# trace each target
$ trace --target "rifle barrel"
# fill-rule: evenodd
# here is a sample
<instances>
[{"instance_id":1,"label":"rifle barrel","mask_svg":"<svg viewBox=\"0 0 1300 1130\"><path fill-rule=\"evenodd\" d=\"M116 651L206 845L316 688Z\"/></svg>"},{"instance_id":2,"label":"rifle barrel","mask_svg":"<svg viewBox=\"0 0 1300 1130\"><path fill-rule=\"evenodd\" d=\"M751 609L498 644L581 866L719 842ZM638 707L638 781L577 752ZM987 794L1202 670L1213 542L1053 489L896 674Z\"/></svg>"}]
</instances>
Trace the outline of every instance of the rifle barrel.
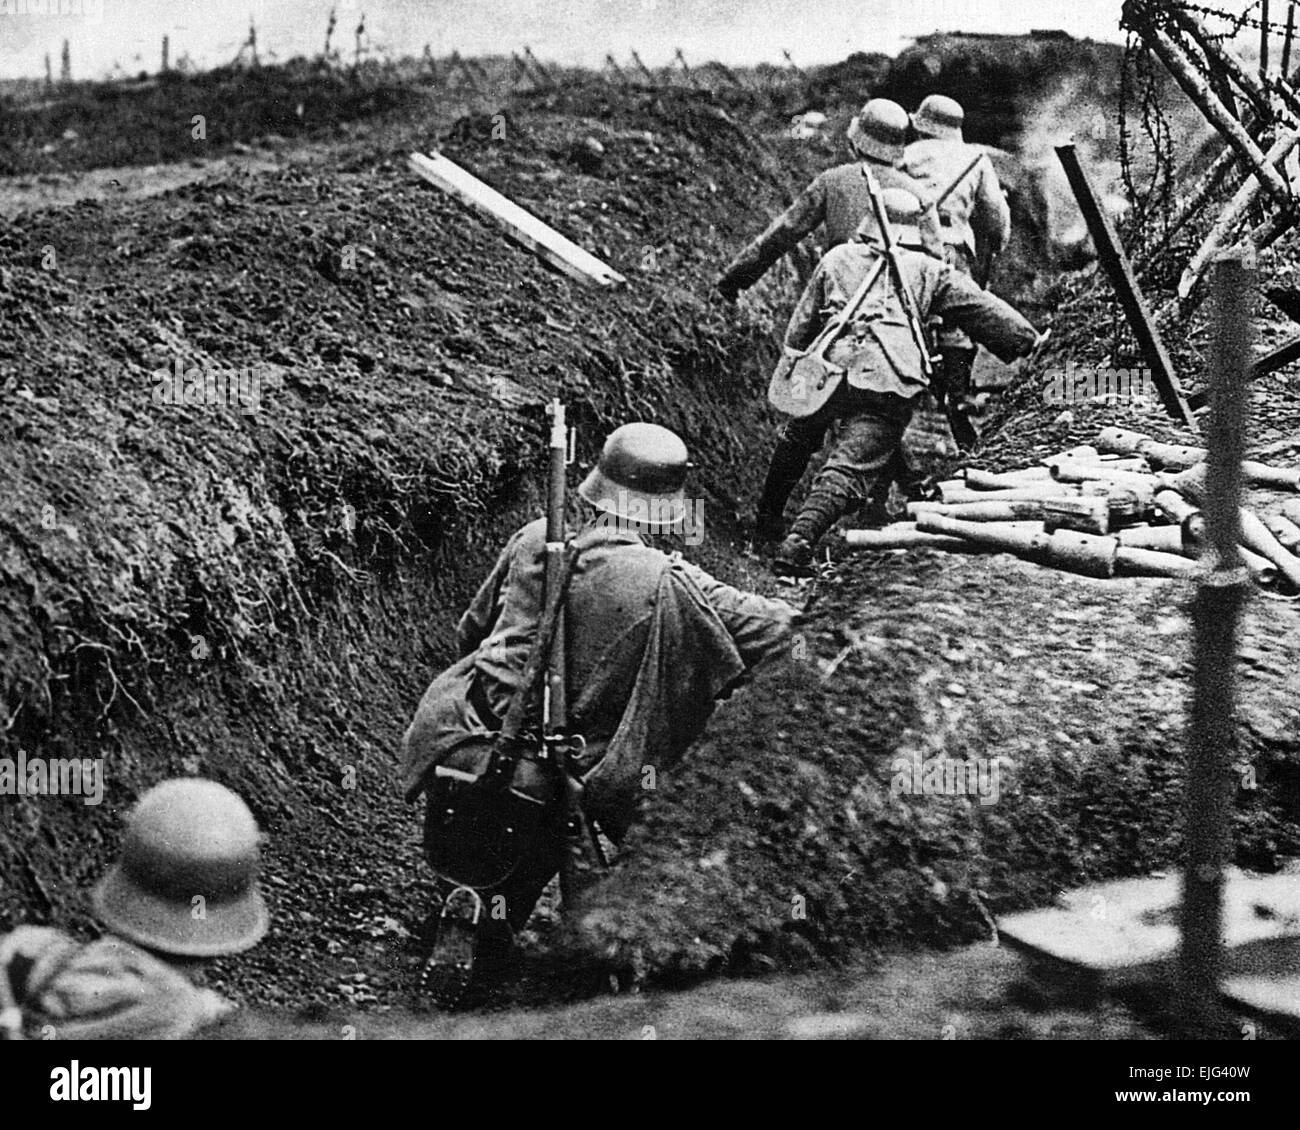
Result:
<instances>
[{"instance_id":1,"label":"rifle barrel","mask_svg":"<svg viewBox=\"0 0 1300 1130\"><path fill-rule=\"evenodd\" d=\"M565 407L557 398L550 404L551 428L550 432L545 587L547 602L557 589L563 572L565 549L565 514L568 435ZM558 614L548 668L543 708L543 729L548 734L560 733L567 724L566 663L566 640L564 613L562 607Z\"/></svg>"}]
</instances>

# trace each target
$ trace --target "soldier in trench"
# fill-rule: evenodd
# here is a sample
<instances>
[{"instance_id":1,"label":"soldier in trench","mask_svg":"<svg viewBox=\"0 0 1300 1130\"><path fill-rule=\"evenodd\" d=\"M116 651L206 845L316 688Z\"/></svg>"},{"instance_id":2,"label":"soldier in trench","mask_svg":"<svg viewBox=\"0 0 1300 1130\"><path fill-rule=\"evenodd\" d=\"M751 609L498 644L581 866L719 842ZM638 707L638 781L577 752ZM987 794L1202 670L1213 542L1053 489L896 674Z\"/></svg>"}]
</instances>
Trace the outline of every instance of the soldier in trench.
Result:
<instances>
[{"instance_id":1,"label":"soldier in trench","mask_svg":"<svg viewBox=\"0 0 1300 1130\"><path fill-rule=\"evenodd\" d=\"M868 101L847 128L848 140L860 159L839 165L820 173L789 207L737 255L716 280L716 289L728 301L758 281L781 256L793 250L805 236L823 228L823 252L853 239L860 224L874 222L865 173L868 169L882 188L901 188L923 200L926 188L901 168L909 120L906 111L894 101L879 98ZM910 499L925 497L924 475L911 465L900 446L870 498L869 517L876 525L887 519L886 504L891 482L897 481ZM753 524L753 545L772 549L786 533L781 511L785 498L774 508L771 496L765 493L758 505ZM918 222L923 248L939 259L944 253L937 211L925 208ZM796 481L803 471L802 465L793 473Z\"/></svg>"},{"instance_id":2,"label":"soldier in trench","mask_svg":"<svg viewBox=\"0 0 1300 1130\"><path fill-rule=\"evenodd\" d=\"M95 915L110 932L85 944L52 927L25 925L0 938L0 1039L120 1040L186 1038L233 1013L235 1006L211 990L197 988L183 971L188 963L245 950L260 942L268 927L268 913L257 883L261 839L253 815L237 795L214 781L189 778L164 781L143 795L129 816L121 856L93 889L91 900Z\"/></svg>"},{"instance_id":3,"label":"soldier in trench","mask_svg":"<svg viewBox=\"0 0 1300 1130\"><path fill-rule=\"evenodd\" d=\"M918 138L906 147L900 166L933 198L951 188L938 208L944 262L986 288L994 259L1004 248L1011 234L1010 211L994 166L978 147L966 143L963 136L964 110L956 100L940 95L928 95L910 119ZM970 418L973 408L971 381L977 349L968 336L955 326L944 325L936 336L941 359L938 382L947 398L954 437L963 449L973 448L979 439ZM980 158L973 168L963 174L974 158Z\"/></svg>"},{"instance_id":4,"label":"soldier in trench","mask_svg":"<svg viewBox=\"0 0 1300 1130\"><path fill-rule=\"evenodd\" d=\"M681 527L686 516L687 447L673 432L654 424L634 422L609 435L597 465L578 488L584 518L567 543L576 554L564 604L568 732L581 738L567 759L588 824L617 844L635 819L644 791L646 767L666 767L681 759L715 707L755 665L788 652L790 627L797 611L788 604L734 588L647 542L652 535ZM404 738L401 759L402 788L408 803L426 795L425 853L436 872L447 874L444 815L456 781L482 775L523 676L543 615L547 523L540 519L515 532L458 624L456 640L457 661L431 683ZM500 977L514 941L568 849L563 832L521 845L508 877L487 889L504 914L475 916L471 980L482 988ZM514 778L525 793L527 776L546 772L535 760L545 745L530 740ZM428 972L438 959L440 938L433 936ZM504 850L498 843L483 843L482 855Z\"/></svg>"},{"instance_id":5,"label":"soldier in trench","mask_svg":"<svg viewBox=\"0 0 1300 1130\"><path fill-rule=\"evenodd\" d=\"M852 239L859 224L872 214L864 167L868 167L882 188L899 187L923 198L924 188L900 168L909 120L905 109L888 99L871 99L851 122L846 135L859 160L838 165L819 174L786 210L732 260L714 283L722 297L733 300L739 292L755 284L781 257L795 248L804 237L823 227L823 251ZM944 251L936 212L929 209L919 222L928 251L939 257Z\"/></svg>"},{"instance_id":6,"label":"soldier in trench","mask_svg":"<svg viewBox=\"0 0 1300 1130\"><path fill-rule=\"evenodd\" d=\"M922 359L891 270L886 266L849 324L827 351L828 360L844 370L823 405L811 414L790 418L781 432L764 487L763 506L778 514L832 426L837 429L833 448L774 558L776 572L796 576L811 576L814 547L835 522L863 505L891 465L920 394L928 387ZM912 293L923 328L935 316L981 343L1006 363L1029 355L1041 339L1032 325L1004 301L980 288L973 280L922 251L920 200L904 190L886 189L882 194L886 215L897 242L902 281ZM874 217L860 225L856 239L831 250L820 262L789 321L785 341L788 350L802 351L814 342L825 326L848 302L886 253Z\"/></svg>"}]
</instances>

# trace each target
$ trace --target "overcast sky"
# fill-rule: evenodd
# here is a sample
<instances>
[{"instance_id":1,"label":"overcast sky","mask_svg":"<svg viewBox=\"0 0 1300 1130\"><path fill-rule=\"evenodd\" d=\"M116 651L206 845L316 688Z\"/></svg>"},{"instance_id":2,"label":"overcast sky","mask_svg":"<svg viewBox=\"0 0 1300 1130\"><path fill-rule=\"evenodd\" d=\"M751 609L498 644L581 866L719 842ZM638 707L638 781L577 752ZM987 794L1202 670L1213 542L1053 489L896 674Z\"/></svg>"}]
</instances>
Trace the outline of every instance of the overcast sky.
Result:
<instances>
[{"instance_id":1,"label":"overcast sky","mask_svg":"<svg viewBox=\"0 0 1300 1130\"><path fill-rule=\"evenodd\" d=\"M101 77L117 64L128 73L157 69L162 35L171 35L173 61L184 51L203 68L230 60L247 34L250 13L256 24L258 48L282 58L320 52L331 7L339 10L334 42L350 51L361 13L373 44L399 55L419 54L427 42L435 54L509 52L528 44L541 58L600 66L607 51L624 60L633 46L650 65L665 64L679 46L689 60L717 59L738 64L781 60L781 49L788 48L797 62L831 62L857 51L897 52L910 37L934 31L1027 31L1034 27L1054 27L1097 39L1119 39L1119 0L815 0L0 0L0 79L42 75L47 51L57 74L62 40L69 39L75 78Z\"/></svg>"},{"instance_id":2,"label":"overcast sky","mask_svg":"<svg viewBox=\"0 0 1300 1130\"><path fill-rule=\"evenodd\" d=\"M62 40L69 39L74 77L102 77L116 64L129 73L157 69L162 34L170 35L172 60L186 52L200 68L230 60L245 37L252 14L261 50L283 58L320 51L331 7L340 13L334 42L350 50L361 13L372 41L396 54L419 54L427 42L435 54L506 52L528 45L542 58L600 66L608 50L622 60L633 47L653 66L668 62L679 45L689 60L716 58L729 63L781 62L781 49L788 48L799 63L830 62L859 50L895 53L909 38L935 30L1022 32L1035 28L1060 28L1078 36L1118 40L1119 0L608 0L0 0L0 77L40 76L47 51L57 72ZM47 14L72 7L79 15Z\"/></svg>"}]
</instances>

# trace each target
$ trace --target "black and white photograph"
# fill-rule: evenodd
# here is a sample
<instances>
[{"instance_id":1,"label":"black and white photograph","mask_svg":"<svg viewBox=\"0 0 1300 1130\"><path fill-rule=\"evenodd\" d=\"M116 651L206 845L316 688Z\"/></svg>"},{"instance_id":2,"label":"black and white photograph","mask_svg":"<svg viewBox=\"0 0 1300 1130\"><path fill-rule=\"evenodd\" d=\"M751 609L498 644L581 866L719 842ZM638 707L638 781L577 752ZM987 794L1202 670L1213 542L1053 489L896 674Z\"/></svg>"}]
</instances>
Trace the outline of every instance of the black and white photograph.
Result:
<instances>
[{"instance_id":1,"label":"black and white photograph","mask_svg":"<svg viewBox=\"0 0 1300 1130\"><path fill-rule=\"evenodd\" d=\"M1260 1060L1300 1034L1300 8L1294 0L618 0L0 0L0 1031L20 1101L164 1112L191 1072L275 1071L263 1041L278 1041L326 1086L340 1055L381 1040L419 1081L425 1041L961 1042L983 1071L1031 1079L1056 1056L1093 1109L1250 1105L1287 1080Z\"/></svg>"}]
</instances>

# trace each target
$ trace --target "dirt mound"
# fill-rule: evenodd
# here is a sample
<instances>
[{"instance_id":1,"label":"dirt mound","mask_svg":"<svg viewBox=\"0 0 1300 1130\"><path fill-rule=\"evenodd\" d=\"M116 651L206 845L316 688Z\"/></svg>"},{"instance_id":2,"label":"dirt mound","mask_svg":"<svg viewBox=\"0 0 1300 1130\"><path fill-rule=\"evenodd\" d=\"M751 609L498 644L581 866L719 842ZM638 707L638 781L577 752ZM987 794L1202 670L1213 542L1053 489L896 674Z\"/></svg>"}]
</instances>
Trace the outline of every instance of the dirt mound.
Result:
<instances>
[{"instance_id":1,"label":"dirt mound","mask_svg":"<svg viewBox=\"0 0 1300 1130\"><path fill-rule=\"evenodd\" d=\"M580 952L644 974L770 968L907 940L968 939L989 935L993 914L1048 902L1060 891L1086 881L1176 866L1181 838L1185 711L1190 692L1190 630L1183 610L1189 589L1170 582L1088 580L1013 560L923 553L861 555L823 585L790 662L772 666L715 718L701 744L678 771L661 774L626 860L589 895L592 907L567 940ZM1239 864L1271 871L1300 850L1300 713L1286 685L1300 650L1288 629L1300 625L1296 606L1260 597L1245 619L1235 844ZM923 786L923 767L938 758L981 771L958 790Z\"/></svg>"},{"instance_id":2,"label":"dirt mound","mask_svg":"<svg viewBox=\"0 0 1300 1130\"><path fill-rule=\"evenodd\" d=\"M419 106L429 93L389 69L372 66L348 73L300 59L278 66L246 69L226 66L196 75L173 71L134 83L100 82L72 84L43 97L0 95L0 175L45 174L120 165L139 165L206 157L268 136L325 138L344 125Z\"/></svg>"}]
</instances>

